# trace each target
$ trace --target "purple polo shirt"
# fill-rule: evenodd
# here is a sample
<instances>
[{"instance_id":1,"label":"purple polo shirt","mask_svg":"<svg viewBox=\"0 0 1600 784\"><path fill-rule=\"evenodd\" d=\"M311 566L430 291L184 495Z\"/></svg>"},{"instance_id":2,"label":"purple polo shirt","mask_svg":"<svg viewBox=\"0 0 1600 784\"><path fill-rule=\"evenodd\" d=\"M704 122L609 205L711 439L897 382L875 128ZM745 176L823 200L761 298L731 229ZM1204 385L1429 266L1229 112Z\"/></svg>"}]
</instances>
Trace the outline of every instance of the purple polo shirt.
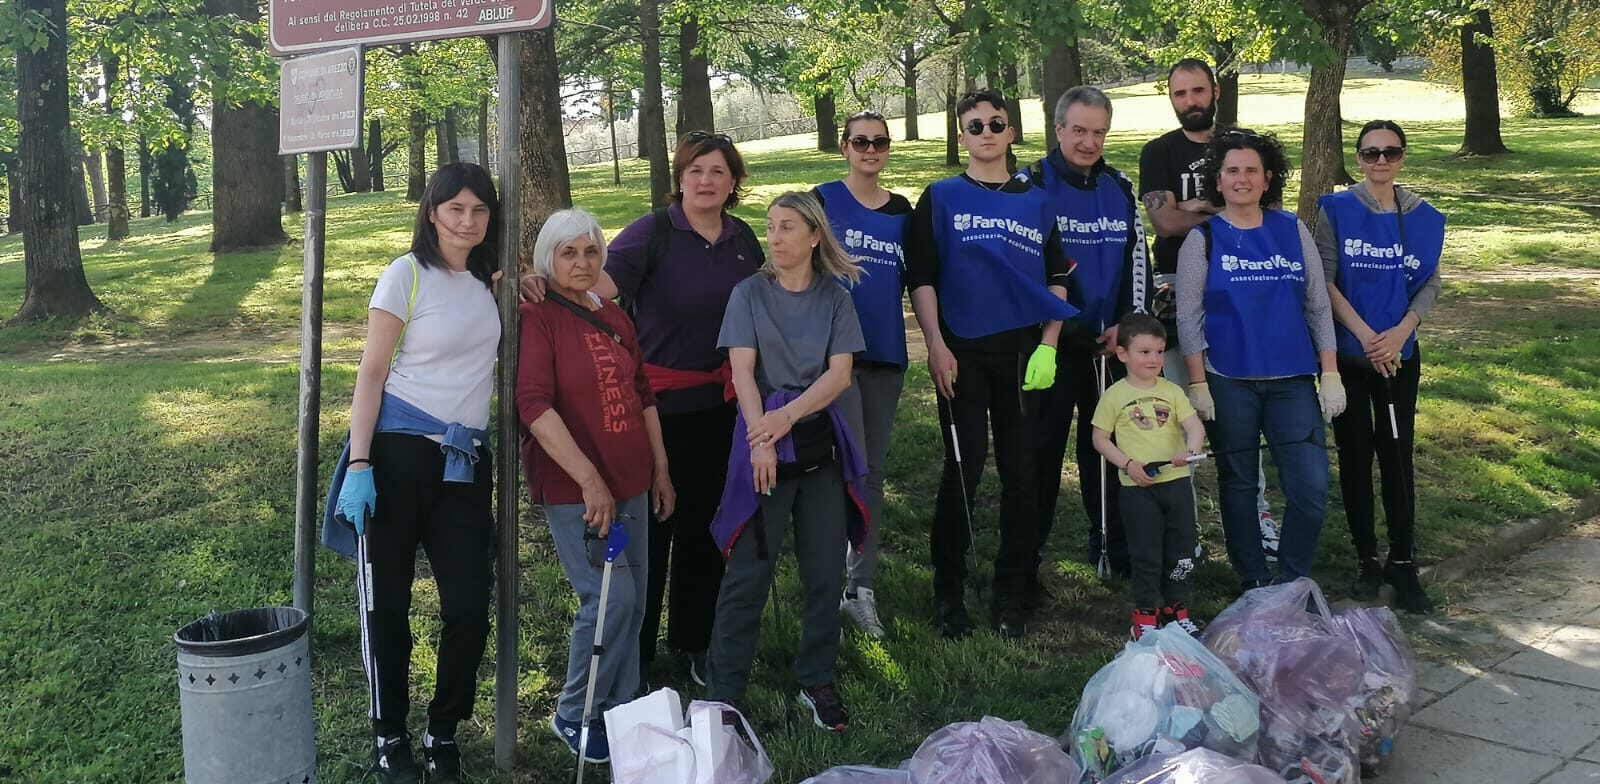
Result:
<instances>
[{"instance_id":1,"label":"purple polo shirt","mask_svg":"<svg viewBox=\"0 0 1600 784\"><path fill-rule=\"evenodd\" d=\"M628 225L610 242L605 269L623 294L635 302L637 334L644 359L649 364L689 371L712 371L726 359L716 342L732 288L758 270L765 259L761 247L743 242L735 220L724 211L722 232L714 243L709 243L691 228L680 205L675 201L667 208L672 227L665 254L645 276L646 257L654 218L650 213ZM720 384L657 394L658 410L664 414L683 413L716 407L724 403Z\"/></svg>"}]
</instances>

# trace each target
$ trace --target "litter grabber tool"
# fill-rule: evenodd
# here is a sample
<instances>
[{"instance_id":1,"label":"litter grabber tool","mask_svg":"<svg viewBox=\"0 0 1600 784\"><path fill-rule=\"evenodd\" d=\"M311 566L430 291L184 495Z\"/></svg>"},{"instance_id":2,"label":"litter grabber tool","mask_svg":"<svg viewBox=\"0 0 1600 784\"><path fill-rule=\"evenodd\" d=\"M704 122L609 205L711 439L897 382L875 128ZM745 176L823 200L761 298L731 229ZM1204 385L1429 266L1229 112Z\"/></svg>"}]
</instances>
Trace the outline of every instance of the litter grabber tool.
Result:
<instances>
[{"instance_id":1,"label":"litter grabber tool","mask_svg":"<svg viewBox=\"0 0 1600 784\"><path fill-rule=\"evenodd\" d=\"M1100 520L1099 557L1096 567L1097 578L1103 581L1108 579L1113 575L1109 557L1107 494L1106 490L1107 476L1107 462L1104 457L1097 454L1099 465L1099 516ZM1107 369L1105 355L1101 354L1095 360L1097 390L1098 394L1097 400L1103 398L1107 385ZM1102 324L1101 334L1105 330Z\"/></svg>"},{"instance_id":2,"label":"litter grabber tool","mask_svg":"<svg viewBox=\"0 0 1600 784\"><path fill-rule=\"evenodd\" d=\"M1264 443L1244 448L1199 453L1188 458L1188 462L1192 463L1227 455L1257 452L1263 449L1268 449L1305 444L1311 444L1323 449L1331 449L1323 441L1317 438L1317 429L1312 429L1302 438L1289 441ZM1156 477L1162 468L1171 464L1171 460L1161 460L1145 464L1146 475L1152 478Z\"/></svg>"},{"instance_id":3,"label":"litter grabber tool","mask_svg":"<svg viewBox=\"0 0 1600 784\"><path fill-rule=\"evenodd\" d=\"M374 719L380 716L380 696L377 663L371 641L371 617L375 611L371 581L371 568L368 553L366 530L373 522L370 518L364 521L364 525L358 528L343 512L336 512L334 520L355 532L356 550L356 582L360 656L367 679L369 703L369 718Z\"/></svg>"},{"instance_id":4,"label":"litter grabber tool","mask_svg":"<svg viewBox=\"0 0 1600 784\"><path fill-rule=\"evenodd\" d=\"M593 715L594 693L601 656L604 651L603 639L608 598L615 561L624 551L628 543L627 527L620 518L612 523L605 537L599 537L591 531L585 531L584 538L589 540L602 539L606 542L599 605L594 633L584 707L580 732L576 779L579 784L583 782L584 766Z\"/></svg>"},{"instance_id":5,"label":"litter grabber tool","mask_svg":"<svg viewBox=\"0 0 1600 784\"><path fill-rule=\"evenodd\" d=\"M972 577L977 577L978 569L975 532L970 501L965 486L965 475L954 411L953 402L936 394L936 398L944 405L949 416L949 431L951 446L958 474L958 486L961 498L961 503L969 536L968 552ZM981 581L979 581L979 591L981 595Z\"/></svg>"}]
</instances>

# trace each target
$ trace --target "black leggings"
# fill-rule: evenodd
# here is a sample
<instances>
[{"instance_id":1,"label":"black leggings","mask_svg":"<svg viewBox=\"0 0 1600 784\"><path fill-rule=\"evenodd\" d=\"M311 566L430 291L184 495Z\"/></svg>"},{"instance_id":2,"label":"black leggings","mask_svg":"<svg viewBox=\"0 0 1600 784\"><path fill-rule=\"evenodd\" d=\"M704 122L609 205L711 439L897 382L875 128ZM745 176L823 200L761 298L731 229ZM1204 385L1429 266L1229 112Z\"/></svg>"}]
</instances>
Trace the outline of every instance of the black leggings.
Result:
<instances>
[{"instance_id":1,"label":"black leggings","mask_svg":"<svg viewBox=\"0 0 1600 784\"><path fill-rule=\"evenodd\" d=\"M409 667L413 643L409 618L418 545L427 555L438 590L442 627L437 659L435 696L428 710L430 731L439 736L452 736L456 724L470 716L489 629L488 608L492 584L491 551L493 543L492 489L493 463L489 446L480 446L472 483L443 482L444 456L438 443L421 436L378 432L371 446L377 502L366 532L374 608L370 631L371 644L378 698L371 715L376 733L390 736L405 731L409 704Z\"/></svg>"},{"instance_id":2,"label":"black leggings","mask_svg":"<svg viewBox=\"0 0 1600 784\"><path fill-rule=\"evenodd\" d=\"M1382 485L1382 497L1390 547L1389 560L1410 561L1414 554L1414 483L1413 460L1414 428L1422 352L1417 346L1411 359L1403 363L1397 375L1387 381L1366 363L1340 356L1338 362L1348 401L1346 411L1332 421L1337 444L1341 491L1354 546L1360 559L1376 558L1375 503L1372 480L1372 458L1377 457ZM1391 429L1388 406L1392 399L1399 436L1398 442Z\"/></svg>"}]
</instances>

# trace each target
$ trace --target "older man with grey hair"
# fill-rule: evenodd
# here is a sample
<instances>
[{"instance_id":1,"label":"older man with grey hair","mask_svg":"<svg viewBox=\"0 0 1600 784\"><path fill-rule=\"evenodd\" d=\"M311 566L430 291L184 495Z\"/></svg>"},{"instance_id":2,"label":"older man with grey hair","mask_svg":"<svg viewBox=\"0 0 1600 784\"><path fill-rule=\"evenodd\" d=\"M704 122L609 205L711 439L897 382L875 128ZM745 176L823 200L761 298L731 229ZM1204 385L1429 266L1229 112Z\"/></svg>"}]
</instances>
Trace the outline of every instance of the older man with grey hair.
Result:
<instances>
[{"instance_id":1,"label":"older man with grey hair","mask_svg":"<svg viewBox=\"0 0 1600 784\"><path fill-rule=\"evenodd\" d=\"M1142 219L1131 179L1104 161L1103 150L1112 117L1112 104L1106 93L1095 87L1077 85L1062 95L1054 109L1055 146L1046 157L1016 175L1046 190L1055 213L1062 251L1074 263L1068 282L1068 302L1078 309L1079 334L1098 336L1098 341L1060 346L1056 382L1051 388L1031 393L1033 453L1037 475L1035 564L1053 526L1065 451L1075 416L1079 423L1076 450L1081 497L1089 520L1088 562L1097 563L1104 552L1113 570L1126 575L1130 564L1116 501L1116 477L1093 447L1091 419L1103 388L1126 373L1114 356L1117 322L1130 311L1146 312L1151 276ZM1037 603L1037 567L1030 597Z\"/></svg>"}]
</instances>

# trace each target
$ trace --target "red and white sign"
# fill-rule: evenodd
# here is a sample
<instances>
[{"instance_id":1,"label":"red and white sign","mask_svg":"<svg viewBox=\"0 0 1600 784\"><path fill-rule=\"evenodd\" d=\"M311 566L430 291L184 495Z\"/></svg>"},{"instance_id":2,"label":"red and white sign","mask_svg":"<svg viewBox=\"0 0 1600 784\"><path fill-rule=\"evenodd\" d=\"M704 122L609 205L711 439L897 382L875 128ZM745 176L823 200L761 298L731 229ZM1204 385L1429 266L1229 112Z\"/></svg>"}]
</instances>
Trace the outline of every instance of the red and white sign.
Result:
<instances>
[{"instance_id":1,"label":"red and white sign","mask_svg":"<svg viewBox=\"0 0 1600 784\"><path fill-rule=\"evenodd\" d=\"M355 44L370 46L470 36L493 35L548 27L553 17L551 0L269 0L269 50L276 56L318 51Z\"/></svg>"}]
</instances>

